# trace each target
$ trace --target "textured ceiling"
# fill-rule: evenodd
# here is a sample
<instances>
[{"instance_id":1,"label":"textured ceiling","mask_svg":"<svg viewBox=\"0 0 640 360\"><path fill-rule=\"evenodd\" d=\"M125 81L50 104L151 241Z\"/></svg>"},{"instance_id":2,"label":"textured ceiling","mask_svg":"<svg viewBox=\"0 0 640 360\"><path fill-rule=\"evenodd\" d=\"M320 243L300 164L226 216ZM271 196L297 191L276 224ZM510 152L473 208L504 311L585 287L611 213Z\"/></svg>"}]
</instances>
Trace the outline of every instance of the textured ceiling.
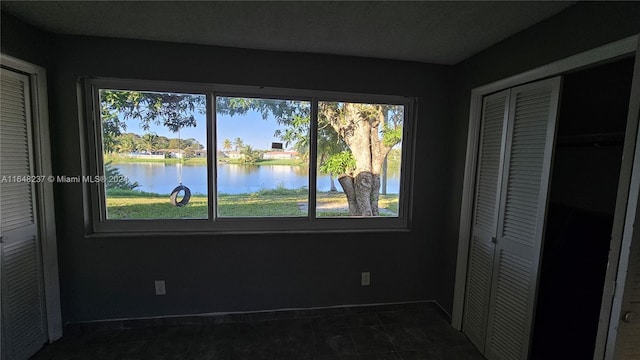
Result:
<instances>
[{"instance_id":1,"label":"textured ceiling","mask_svg":"<svg viewBox=\"0 0 640 360\"><path fill-rule=\"evenodd\" d=\"M92 2L48 1L44 2L0 1L2 10L44 30L56 33L153 40L259 49L347 55L448 64L454 64L570 6L573 2L332 2L308 1L286 2L188 2L176 1L162 2L140 1L118 2Z\"/></svg>"}]
</instances>

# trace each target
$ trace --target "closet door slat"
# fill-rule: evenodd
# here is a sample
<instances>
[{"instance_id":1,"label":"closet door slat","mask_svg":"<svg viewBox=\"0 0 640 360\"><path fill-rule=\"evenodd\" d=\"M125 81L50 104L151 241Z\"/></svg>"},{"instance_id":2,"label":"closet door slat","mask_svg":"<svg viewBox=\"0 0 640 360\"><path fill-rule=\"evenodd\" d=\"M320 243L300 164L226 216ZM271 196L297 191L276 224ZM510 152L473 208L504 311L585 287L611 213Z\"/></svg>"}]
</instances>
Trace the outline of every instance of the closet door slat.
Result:
<instances>
[{"instance_id":1,"label":"closet door slat","mask_svg":"<svg viewBox=\"0 0 640 360\"><path fill-rule=\"evenodd\" d=\"M39 350L48 339L40 238L38 237L37 204L34 183L5 181L0 183L0 233L2 237L0 244L0 289L2 324L2 358L7 360L20 359L27 359ZM0 74L0 152L0 174L4 176L26 177L34 174L33 170L30 89L29 78L25 75L2 68Z\"/></svg>"},{"instance_id":2,"label":"closet door slat","mask_svg":"<svg viewBox=\"0 0 640 360\"><path fill-rule=\"evenodd\" d=\"M480 350L484 347L489 307L489 295L495 247L492 239L496 236L499 200L506 135L507 110L509 102L509 90L483 98L483 102L478 160L478 168L476 185L472 231L464 312L463 317L463 331Z\"/></svg>"},{"instance_id":3,"label":"closet door slat","mask_svg":"<svg viewBox=\"0 0 640 360\"><path fill-rule=\"evenodd\" d=\"M503 174L496 246L494 255L490 302L484 355L489 359L512 360L528 358L539 265L546 208L560 87L560 77L511 88L505 157L505 170Z\"/></svg>"}]
</instances>

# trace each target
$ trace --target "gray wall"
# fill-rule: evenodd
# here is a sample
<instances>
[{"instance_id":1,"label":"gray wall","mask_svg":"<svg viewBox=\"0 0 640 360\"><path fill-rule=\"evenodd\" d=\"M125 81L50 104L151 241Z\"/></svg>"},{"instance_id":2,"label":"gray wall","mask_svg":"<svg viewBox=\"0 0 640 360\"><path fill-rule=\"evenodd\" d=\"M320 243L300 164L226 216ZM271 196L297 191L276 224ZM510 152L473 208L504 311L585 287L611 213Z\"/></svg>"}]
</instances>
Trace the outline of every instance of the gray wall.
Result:
<instances>
[{"instance_id":1,"label":"gray wall","mask_svg":"<svg viewBox=\"0 0 640 360\"><path fill-rule=\"evenodd\" d=\"M8 15L0 11L0 31L1 37L0 48L3 53L7 54L43 67L47 67L51 60L51 51L50 53L51 35L27 24L12 16Z\"/></svg>"},{"instance_id":2,"label":"gray wall","mask_svg":"<svg viewBox=\"0 0 640 360\"><path fill-rule=\"evenodd\" d=\"M59 184L55 185L61 284L64 322L147 316L391 302L434 299L440 273L430 266L439 256L436 251L444 220L446 178L441 175L448 155L444 141L450 103L450 67L371 59L259 51L155 42L69 36L51 36L55 50L47 67L50 75L51 126L55 175L76 175L82 173L84 133L79 125L77 92L78 78L85 76L239 84L414 96L419 98L413 203L413 226L410 232L386 233L299 234L124 237L85 237L82 188L79 184ZM156 278L167 280L167 296L154 296L153 282ZM372 286L360 287L360 271L371 271ZM7 46L2 32L3 53L20 53L20 46Z\"/></svg>"},{"instance_id":3,"label":"gray wall","mask_svg":"<svg viewBox=\"0 0 640 360\"><path fill-rule=\"evenodd\" d=\"M259 51L154 42L48 35L2 13L2 52L48 67L49 76L54 175L76 175L81 173L84 136L78 120L77 79L83 76L95 76L255 85L415 96L419 97L413 202L412 232L369 234L236 235L163 237L85 237L82 188L76 184L55 186L63 314L64 322L127 317L318 306L435 299L449 311L452 303L470 94L471 89L640 32L640 3L580 3L510 38L453 67L358 58ZM153 296L154 279L167 279L167 296ZM372 272L372 287L359 287L359 272Z\"/></svg>"},{"instance_id":4,"label":"gray wall","mask_svg":"<svg viewBox=\"0 0 640 360\"><path fill-rule=\"evenodd\" d=\"M450 124L448 147L450 156L447 162L449 166L449 188L443 241L438 244L442 247L436 249L440 255L432 267L441 270L440 286L437 290L436 299L448 312L452 307L461 199L462 193L469 114L470 96L472 89L567 57L639 33L640 29L640 2L581 2L544 21L537 24L479 53L455 66L455 103Z\"/></svg>"}]
</instances>

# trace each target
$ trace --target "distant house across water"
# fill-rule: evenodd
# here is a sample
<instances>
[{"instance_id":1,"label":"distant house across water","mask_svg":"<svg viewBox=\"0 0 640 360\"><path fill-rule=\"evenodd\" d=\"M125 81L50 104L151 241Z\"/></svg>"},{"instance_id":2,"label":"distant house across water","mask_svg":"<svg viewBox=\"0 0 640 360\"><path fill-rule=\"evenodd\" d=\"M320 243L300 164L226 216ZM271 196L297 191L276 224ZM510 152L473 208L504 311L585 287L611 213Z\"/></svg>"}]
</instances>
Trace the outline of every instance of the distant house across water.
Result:
<instances>
[{"instance_id":1,"label":"distant house across water","mask_svg":"<svg viewBox=\"0 0 640 360\"><path fill-rule=\"evenodd\" d=\"M156 152L162 153L164 157L169 158L175 158L180 159L186 157L186 153L185 150L175 149L161 149Z\"/></svg>"},{"instance_id":2,"label":"distant house across water","mask_svg":"<svg viewBox=\"0 0 640 360\"><path fill-rule=\"evenodd\" d=\"M244 154L243 154L239 151L235 150L231 150L229 151L225 151L223 152L226 156L227 157L231 159L239 159L244 158Z\"/></svg>"},{"instance_id":3,"label":"distant house across water","mask_svg":"<svg viewBox=\"0 0 640 360\"><path fill-rule=\"evenodd\" d=\"M127 154L128 158L141 159L163 159L165 158L165 154L164 150L151 151L143 150L139 152L132 152Z\"/></svg>"},{"instance_id":4,"label":"distant house across water","mask_svg":"<svg viewBox=\"0 0 640 360\"><path fill-rule=\"evenodd\" d=\"M268 151L270 152L265 152L263 155L263 159L295 159L299 157L299 153L295 151Z\"/></svg>"}]
</instances>

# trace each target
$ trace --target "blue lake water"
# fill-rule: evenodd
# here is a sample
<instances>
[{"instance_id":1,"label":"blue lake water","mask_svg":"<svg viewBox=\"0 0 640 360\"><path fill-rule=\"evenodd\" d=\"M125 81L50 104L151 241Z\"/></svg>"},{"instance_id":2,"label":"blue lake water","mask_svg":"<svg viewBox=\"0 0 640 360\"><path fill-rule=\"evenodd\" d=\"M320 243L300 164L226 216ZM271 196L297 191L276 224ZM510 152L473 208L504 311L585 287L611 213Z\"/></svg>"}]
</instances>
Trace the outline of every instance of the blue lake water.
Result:
<instances>
[{"instance_id":1,"label":"blue lake water","mask_svg":"<svg viewBox=\"0 0 640 360\"><path fill-rule=\"evenodd\" d=\"M260 190L273 189L280 187L295 189L308 186L308 169L303 167L276 165L251 166L232 164L218 164L216 173L219 193L234 194L255 192ZM146 163L131 163L129 164L113 164L117 169L132 182L137 182L141 185L137 190L162 194L169 194L179 183L180 175L184 185L189 187L193 194L207 194L207 166L184 166L180 164ZM387 193L399 193L399 171L388 174L387 183ZM319 191L330 191L330 179L328 175L318 175L318 182L317 187ZM336 179L336 187L340 190L340 186Z\"/></svg>"}]
</instances>

